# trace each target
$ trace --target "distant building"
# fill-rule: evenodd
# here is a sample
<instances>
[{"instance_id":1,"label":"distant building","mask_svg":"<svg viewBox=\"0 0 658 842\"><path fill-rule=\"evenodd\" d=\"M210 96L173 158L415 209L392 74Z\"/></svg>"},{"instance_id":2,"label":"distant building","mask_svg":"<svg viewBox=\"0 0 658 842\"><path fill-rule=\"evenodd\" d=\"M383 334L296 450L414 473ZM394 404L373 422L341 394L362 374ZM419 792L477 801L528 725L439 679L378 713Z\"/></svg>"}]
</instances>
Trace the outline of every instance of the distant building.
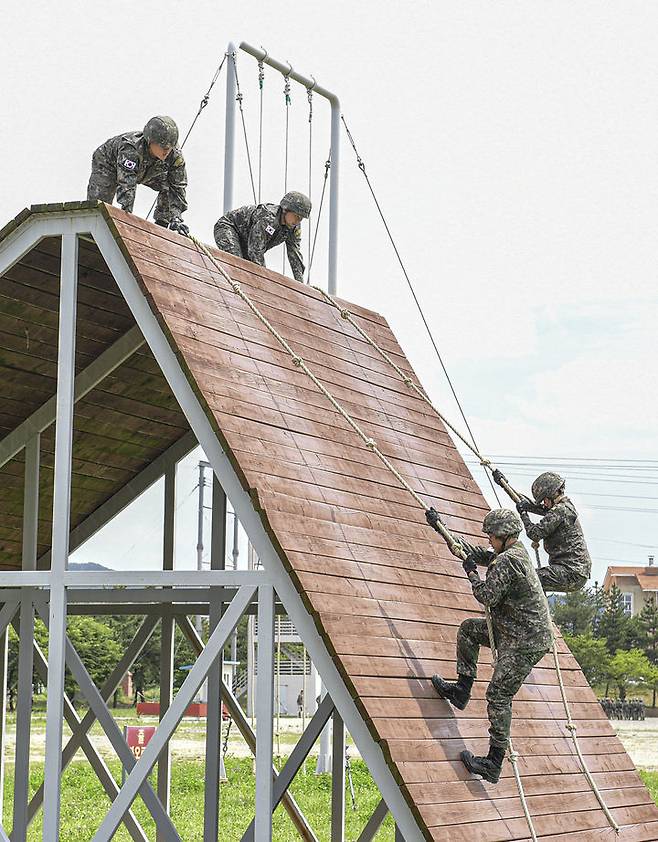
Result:
<instances>
[{"instance_id":1,"label":"distant building","mask_svg":"<svg viewBox=\"0 0 658 842\"><path fill-rule=\"evenodd\" d=\"M609 591L613 585L617 586L623 595L625 612L630 616L634 616L640 613L645 605L650 602L656 602L658 591L658 567L654 565L654 557L649 555L649 562L647 567L623 566L614 566L608 567L603 584L603 589Z\"/></svg>"}]
</instances>

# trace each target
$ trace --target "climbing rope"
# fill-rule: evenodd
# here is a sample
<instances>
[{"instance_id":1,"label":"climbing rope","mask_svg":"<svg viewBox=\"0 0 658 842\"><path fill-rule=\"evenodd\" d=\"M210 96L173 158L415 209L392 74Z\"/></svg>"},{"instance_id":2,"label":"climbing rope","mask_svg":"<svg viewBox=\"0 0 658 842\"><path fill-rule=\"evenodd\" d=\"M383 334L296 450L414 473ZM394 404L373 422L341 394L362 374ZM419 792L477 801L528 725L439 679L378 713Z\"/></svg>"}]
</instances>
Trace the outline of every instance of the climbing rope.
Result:
<instances>
[{"instance_id":1,"label":"climbing rope","mask_svg":"<svg viewBox=\"0 0 658 842\"><path fill-rule=\"evenodd\" d=\"M335 298L319 287L314 287L324 298L327 302L338 310L342 318L350 323L364 340L379 353L382 357L396 372L407 386L413 389L420 398L425 401L446 426L472 451L484 467L491 469L491 462L482 456L448 420L441 413L418 384L404 372L386 351L356 322L352 313L339 305ZM552 652L566 718L566 727L572 740L583 772L608 821L615 832L619 834L619 827L612 815L586 764L577 736L577 727L573 721L563 682L555 633L551 622ZM500 484L513 501L518 504L522 497L504 478ZM488 611L486 615L490 639L493 640L493 632ZM534 548L539 566L539 545L533 541ZM546 596L542 590L547 611L550 617L550 610Z\"/></svg>"},{"instance_id":2,"label":"climbing rope","mask_svg":"<svg viewBox=\"0 0 658 842\"><path fill-rule=\"evenodd\" d=\"M293 364L307 375L314 384L361 439L367 448L376 455L425 511L429 508L426 502L416 493L405 479L378 447L374 439L368 436L338 401L326 388L308 366L302 357L297 354L287 341L277 330L243 290L240 284L232 279L201 241L190 234L190 238L200 252L207 257L218 272L258 319L290 356ZM522 782L517 765L518 754L514 750L510 738L509 745L509 758L512 766L524 813L533 842L537 842L532 816L529 811ZM453 555L464 560L467 554L462 545L440 520L436 526ZM497 656L492 622L489 610L485 605L485 613L494 663ZM215 283L215 277L211 271L211 276Z\"/></svg>"},{"instance_id":3,"label":"climbing rope","mask_svg":"<svg viewBox=\"0 0 658 842\"><path fill-rule=\"evenodd\" d=\"M285 132L284 155L284 195L287 191L288 183L289 140L289 114L291 102L290 89L290 78L288 74L284 78L284 90L283 90L285 102ZM285 274L285 250L282 256L282 274ZM290 72L292 71L292 66L289 64Z\"/></svg>"},{"instance_id":4,"label":"climbing rope","mask_svg":"<svg viewBox=\"0 0 658 842\"><path fill-rule=\"evenodd\" d=\"M258 182L258 204L261 203L262 173L263 128L263 95L265 74L264 73L264 61L259 59L258 64L259 101L259 139Z\"/></svg>"},{"instance_id":5,"label":"climbing rope","mask_svg":"<svg viewBox=\"0 0 658 842\"><path fill-rule=\"evenodd\" d=\"M309 109L308 124L309 122L309 145L308 168L308 196L312 200L312 161L313 139L313 90L315 86L315 79L313 85L307 88L307 97ZM310 270L312 246L309 234L308 243L308 259L309 271L307 274L307 283L310 283ZM308 223L310 233L311 227L312 214L309 212Z\"/></svg>"},{"instance_id":6,"label":"climbing rope","mask_svg":"<svg viewBox=\"0 0 658 842\"><path fill-rule=\"evenodd\" d=\"M202 97L196 114L189 127L181 144L181 149L183 149L202 112L209 103L210 95L214 86L218 80L224 65L228 57L228 53L225 53L213 76L206 92ZM157 196L150 208L145 219L149 219L154 209L157 202Z\"/></svg>"},{"instance_id":7,"label":"climbing rope","mask_svg":"<svg viewBox=\"0 0 658 842\"><path fill-rule=\"evenodd\" d=\"M362 172L376 207L403 273L436 355L447 381L466 428L471 438L473 445L477 451L477 444L475 438L444 362L434 338L406 268L392 234L367 172L365 163L359 154L354 139L342 114L341 119L349 140L355 154L358 168ZM486 474L496 500L499 506L501 505L496 488L490 476Z\"/></svg>"},{"instance_id":8,"label":"climbing rope","mask_svg":"<svg viewBox=\"0 0 658 842\"><path fill-rule=\"evenodd\" d=\"M322 189L316 223L315 231L313 237L313 241L307 274L306 284L310 283L311 270L313 263L320 223L327 184L331 163L331 150L325 163L325 169Z\"/></svg>"},{"instance_id":9,"label":"climbing rope","mask_svg":"<svg viewBox=\"0 0 658 842\"><path fill-rule=\"evenodd\" d=\"M234 51L231 56L234 71L236 86L236 101L238 102L245 144L247 160L254 203L257 202L255 185L251 158L247 132L243 107L243 95L240 88L237 67L236 54Z\"/></svg>"}]
</instances>

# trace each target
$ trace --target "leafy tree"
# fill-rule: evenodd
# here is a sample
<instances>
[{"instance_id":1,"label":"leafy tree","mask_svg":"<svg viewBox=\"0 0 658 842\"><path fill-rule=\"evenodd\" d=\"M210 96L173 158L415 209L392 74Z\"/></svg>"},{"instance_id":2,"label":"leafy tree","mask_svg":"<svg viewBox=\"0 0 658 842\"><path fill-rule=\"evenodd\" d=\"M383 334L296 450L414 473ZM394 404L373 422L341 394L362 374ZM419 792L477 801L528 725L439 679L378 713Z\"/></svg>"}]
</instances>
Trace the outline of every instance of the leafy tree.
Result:
<instances>
[{"instance_id":1,"label":"leafy tree","mask_svg":"<svg viewBox=\"0 0 658 842\"><path fill-rule=\"evenodd\" d=\"M583 635L591 630L596 610L595 594L590 588L575 592L558 596L552 609L552 615L555 622L562 632L571 636Z\"/></svg>"},{"instance_id":2,"label":"leafy tree","mask_svg":"<svg viewBox=\"0 0 658 842\"><path fill-rule=\"evenodd\" d=\"M622 591L614 584L609 592L603 596L603 610L598 619L595 629L596 637L605 639L609 653L614 656L617 650L626 648L629 628L629 618L624 609Z\"/></svg>"},{"instance_id":3,"label":"leafy tree","mask_svg":"<svg viewBox=\"0 0 658 842\"><path fill-rule=\"evenodd\" d=\"M593 686L605 683L609 680L610 675L609 671L611 659L605 640L593 637L591 631L584 634L574 636L564 635L566 641L589 683Z\"/></svg>"},{"instance_id":4,"label":"leafy tree","mask_svg":"<svg viewBox=\"0 0 658 842\"><path fill-rule=\"evenodd\" d=\"M630 683L642 685L651 683L655 676L655 669L643 652L637 648L629 650L618 650L610 662L609 670L611 679L617 684L620 699L625 699L627 688Z\"/></svg>"},{"instance_id":5,"label":"leafy tree","mask_svg":"<svg viewBox=\"0 0 658 842\"><path fill-rule=\"evenodd\" d=\"M643 631L643 638L641 647L651 664L658 667L658 607L655 600L650 600L643 608L638 618ZM657 690L655 686L653 688L653 695L652 706L656 707L656 700Z\"/></svg>"}]
</instances>

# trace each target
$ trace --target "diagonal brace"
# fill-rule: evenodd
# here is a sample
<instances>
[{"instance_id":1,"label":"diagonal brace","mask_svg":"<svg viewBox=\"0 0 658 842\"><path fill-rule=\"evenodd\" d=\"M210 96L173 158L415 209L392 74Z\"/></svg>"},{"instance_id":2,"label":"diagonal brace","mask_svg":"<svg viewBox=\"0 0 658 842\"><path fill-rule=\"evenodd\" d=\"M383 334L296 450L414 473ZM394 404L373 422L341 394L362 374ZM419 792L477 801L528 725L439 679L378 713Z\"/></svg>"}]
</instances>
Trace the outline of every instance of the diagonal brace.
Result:
<instances>
[{"instance_id":1,"label":"diagonal brace","mask_svg":"<svg viewBox=\"0 0 658 842\"><path fill-rule=\"evenodd\" d=\"M382 798L377 805L371 816L359 837L357 842L371 842L381 826L389 811L385 802Z\"/></svg>"},{"instance_id":2,"label":"diagonal brace","mask_svg":"<svg viewBox=\"0 0 658 842\"><path fill-rule=\"evenodd\" d=\"M213 664L219 656L226 641L251 601L256 590L255 586L247 585L241 587L208 640L206 646L186 678L169 708L163 717L157 731L130 773L116 800L112 804L99 829L93 838L94 842L110 842L119 825L123 813L130 807L173 732L183 717L187 708Z\"/></svg>"}]
</instances>

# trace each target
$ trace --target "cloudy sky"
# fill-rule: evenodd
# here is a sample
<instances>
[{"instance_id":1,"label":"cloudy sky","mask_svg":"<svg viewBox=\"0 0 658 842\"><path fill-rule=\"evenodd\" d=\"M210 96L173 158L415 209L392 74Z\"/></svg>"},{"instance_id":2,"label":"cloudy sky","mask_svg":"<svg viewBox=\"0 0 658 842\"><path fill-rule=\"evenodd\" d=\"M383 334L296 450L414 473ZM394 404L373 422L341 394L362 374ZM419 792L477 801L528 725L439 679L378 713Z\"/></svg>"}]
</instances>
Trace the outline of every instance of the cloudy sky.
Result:
<instances>
[{"instance_id":1,"label":"cloudy sky","mask_svg":"<svg viewBox=\"0 0 658 842\"><path fill-rule=\"evenodd\" d=\"M658 193L658 7L654 2L620 1L400 0L290 4L194 2L32 2L4 4L2 15L0 138L4 159L0 181L0 221L4 223L28 203L84 198L92 150L108 136L140 127L152 113L170 113L187 128L230 40L260 45L336 93L482 450L509 465L508 475L522 488L543 468L563 469L582 515L595 560L594 577L600 581L609 562L643 563L658 546L658 366L656 350L656 216ZM421 378L447 416L459 416L349 146L343 142L339 289L343 296L386 314ZM188 222L198 235L210 242L213 223L221 213L224 103L223 75L186 146L190 182ZM76 555L117 567L156 565L160 548L156 514L162 502L158 486L132 511ZM285 108L281 75L270 70L265 77L262 196L277 202L283 190ZM193 458L180 466L177 564L192 567L195 557L196 466ZM290 114L289 187L308 188L308 106L304 90L294 86ZM258 91L256 62L242 54L237 61L251 155L258 158ZM312 193L317 205L328 144L328 108L316 97L313 126ZM243 139L239 133L235 204L251 201ZM312 281L323 284L326 276L326 229L321 225ZM135 212L146 214L152 197L144 188ZM280 270L278 253L269 265Z\"/></svg>"}]
</instances>

